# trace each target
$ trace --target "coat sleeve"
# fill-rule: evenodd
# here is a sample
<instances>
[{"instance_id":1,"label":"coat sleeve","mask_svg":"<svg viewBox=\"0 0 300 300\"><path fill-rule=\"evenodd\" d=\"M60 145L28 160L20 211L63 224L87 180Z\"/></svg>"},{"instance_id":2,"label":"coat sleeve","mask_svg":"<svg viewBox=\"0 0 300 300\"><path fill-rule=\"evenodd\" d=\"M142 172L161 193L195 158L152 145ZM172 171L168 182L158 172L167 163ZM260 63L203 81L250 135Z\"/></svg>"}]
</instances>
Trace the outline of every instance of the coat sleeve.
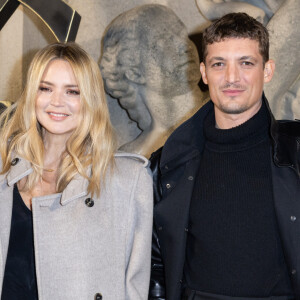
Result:
<instances>
[{"instance_id":1,"label":"coat sleeve","mask_svg":"<svg viewBox=\"0 0 300 300\"><path fill-rule=\"evenodd\" d=\"M152 174L149 168L140 166L140 169L133 192L133 196L130 205L130 212L128 220L126 254L127 263L126 272L126 300L143 300L147 299L148 295L150 275L151 253L151 239L152 231L153 209L153 195Z\"/></svg>"}]
</instances>

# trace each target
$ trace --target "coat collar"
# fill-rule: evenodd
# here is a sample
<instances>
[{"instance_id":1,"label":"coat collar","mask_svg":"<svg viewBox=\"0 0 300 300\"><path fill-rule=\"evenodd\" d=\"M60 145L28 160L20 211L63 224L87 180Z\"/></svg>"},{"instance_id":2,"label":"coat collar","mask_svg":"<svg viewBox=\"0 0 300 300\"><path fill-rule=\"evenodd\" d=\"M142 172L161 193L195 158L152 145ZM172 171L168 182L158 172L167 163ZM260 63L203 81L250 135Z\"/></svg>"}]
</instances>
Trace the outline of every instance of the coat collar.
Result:
<instances>
[{"instance_id":1,"label":"coat collar","mask_svg":"<svg viewBox=\"0 0 300 300\"><path fill-rule=\"evenodd\" d=\"M270 129L270 134L272 138L273 146L273 160L276 166L281 167L288 167L294 170L300 179L300 121L296 120L295 121L287 120L281 120L277 121L274 117L270 111L271 124ZM269 109L268 102L267 104Z\"/></svg>"},{"instance_id":2,"label":"coat collar","mask_svg":"<svg viewBox=\"0 0 300 300\"><path fill-rule=\"evenodd\" d=\"M214 108L212 101L209 101L193 116L178 127L171 135L166 142L162 150L160 165L162 172L166 172L174 168L179 165L184 163L188 160L200 154L204 146L205 140L203 126L203 121L208 113Z\"/></svg>"},{"instance_id":3,"label":"coat collar","mask_svg":"<svg viewBox=\"0 0 300 300\"><path fill-rule=\"evenodd\" d=\"M39 199L43 199L43 203L47 206L47 201L48 199L50 204L52 200L54 198L60 197L60 202L63 206L74 200L88 195L87 191L89 183L88 179L84 177L77 173L69 183L62 193L60 193L39 197ZM7 185L11 186L18 182L19 180L33 172L30 162L18 156L14 155L11 162L11 167L8 173L0 175L0 181L1 183L4 179L7 183ZM144 157L137 154L121 152L114 153L114 158L123 157L128 157L138 161L142 162L144 167L146 167L149 165L149 161ZM87 175L90 176L91 172L91 167L89 167L87 171Z\"/></svg>"},{"instance_id":4,"label":"coat collar","mask_svg":"<svg viewBox=\"0 0 300 300\"><path fill-rule=\"evenodd\" d=\"M209 101L193 116L181 125L174 131L166 142L162 150L160 165L161 172L163 174L183 163L189 160L193 157L201 153L205 143L205 139L203 127L204 120L208 113L214 109L213 101ZM300 171L299 167L300 159L300 121L276 121L271 111L267 99L263 93L262 99L266 105L270 119L270 134L273 152L273 162L279 167L291 167L300 177Z\"/></svg>"},{"instance_id":5,"label":"coat collar","mask_svg":"<svg viewBox=\"0 0 300 300\"><path fill-rule=\"evenodd\" d=\"M47 199L52 199L58 196L60 197L60 204L65 205L74 200L78 198L83 197L87 195L88 179L84 177L77 173L62 193L58 193L53 195L48 195L38 198ZM8 173L0 176L0 181L6 179L7 181L7 186L11 186L18 182L19 180L33 172L30 162L20 157L16 156L12 160L12 165ZM87 172L90 173L90 168Z\"/></svg>"}]
</instances>

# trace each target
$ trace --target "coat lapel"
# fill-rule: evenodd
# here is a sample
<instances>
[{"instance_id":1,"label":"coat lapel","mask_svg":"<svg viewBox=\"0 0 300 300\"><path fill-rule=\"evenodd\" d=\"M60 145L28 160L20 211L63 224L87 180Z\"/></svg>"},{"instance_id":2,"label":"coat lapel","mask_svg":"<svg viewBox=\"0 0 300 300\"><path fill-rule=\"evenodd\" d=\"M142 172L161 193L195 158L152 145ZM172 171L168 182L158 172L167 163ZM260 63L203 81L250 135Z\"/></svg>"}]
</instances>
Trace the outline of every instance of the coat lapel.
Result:
<instances>
[{"instance_id":1,"label":"coat lapel","mask_svg":"<svg viewBox=\"0 0 300 300\"><path fill-rule=\"evenodd\" d=\"M2 284L5 266L8 249L10 232L12 212L13 196L13 188L15 183L32 172L30 165L30 163L23 159L17 157L16 163L12 164L8 174L0 175L0 281Z\"/></svg>"}]
</instances>

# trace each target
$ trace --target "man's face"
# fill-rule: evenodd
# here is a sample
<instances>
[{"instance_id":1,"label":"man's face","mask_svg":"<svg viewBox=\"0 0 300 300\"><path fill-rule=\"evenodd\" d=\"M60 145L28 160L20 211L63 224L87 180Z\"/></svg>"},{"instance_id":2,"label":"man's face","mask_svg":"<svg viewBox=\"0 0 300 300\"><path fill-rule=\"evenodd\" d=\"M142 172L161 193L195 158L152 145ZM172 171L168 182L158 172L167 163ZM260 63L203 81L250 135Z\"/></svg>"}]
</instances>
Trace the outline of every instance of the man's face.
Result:
<instances>
[{"instance_id":1,"label":"man's face","mask_svg":"<svg viewBox=\"0 0 300 300\"><path fill-rule=\"evenodd\" d=\"M188 37L188 34L186 29L179 19L178 20L170 19L171 25L162 23L157 26L159 28L154 28L148 38L148 45L143 58L145 65L145 69L144 73L146 78L147 85L164 96L171 96L184 94L191 90L196 86L200 79L198 54L195 46Z\"/></svg>"},{"instance_id":2,"label":"man's face","mask_svg":"<svg viewBox=\"0 0 300 300\"><path fill-rule=\"evenodd\" d=\"M251 118L259 109L261 105L261 98L263 90L264 82L269 82L272 77L274 69L274 65L272 61L268 61L264 66L262 57L259 51L259 45L257 41L246 38L228 38L224 40L207 46L207 55L205 63L201 63L200 68L203 80L209 87L210 96L215 106L216 122L219 119L229 119L238 121L232 126L241 124Z\"/></svg>"}]
</instances>

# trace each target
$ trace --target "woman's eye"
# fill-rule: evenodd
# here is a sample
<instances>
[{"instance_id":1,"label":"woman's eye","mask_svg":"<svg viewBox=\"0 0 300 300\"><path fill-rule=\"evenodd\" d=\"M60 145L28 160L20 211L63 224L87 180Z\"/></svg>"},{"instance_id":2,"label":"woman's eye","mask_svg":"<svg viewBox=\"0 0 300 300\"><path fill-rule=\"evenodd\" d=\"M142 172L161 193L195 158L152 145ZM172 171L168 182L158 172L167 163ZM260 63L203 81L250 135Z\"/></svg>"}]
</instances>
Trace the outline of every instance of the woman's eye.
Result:
<instances>
[{"instance_id":1,"label":"woman's eye","mask_svg":"<svg viewBox=\"0 0 300 300\"><path fill-rule=\"evenodd\" d=\"M39 88L40 91L45 92L49 92L50 90L50 88L41 86Z\"/></svg>"},{"instance_id":2,"label":"woman's eye","mask_svg":"<svg viewBox=\"0 0 300 300\"><path fill-rule=\"evenodd\" d=\"M68 89L67 94L74 95L80 95L80 92L77 90L69 90Z\"/></svg>"}]
</instances>

